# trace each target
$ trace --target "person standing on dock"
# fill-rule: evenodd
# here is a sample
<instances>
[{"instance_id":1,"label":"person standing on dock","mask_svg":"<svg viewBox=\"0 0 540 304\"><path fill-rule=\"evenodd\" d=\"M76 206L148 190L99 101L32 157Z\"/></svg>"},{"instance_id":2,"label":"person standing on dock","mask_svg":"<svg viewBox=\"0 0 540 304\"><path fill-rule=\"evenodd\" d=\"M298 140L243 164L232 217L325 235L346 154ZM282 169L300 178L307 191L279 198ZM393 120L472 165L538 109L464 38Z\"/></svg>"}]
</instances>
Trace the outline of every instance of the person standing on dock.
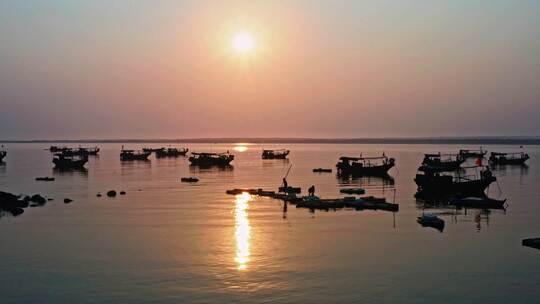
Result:
<instances>
[{"instance_id":1,"label":"person standing on dock","mask_svg":"<svg viewBox=\"0 0 540 304\"><path fill-rule=\"evenodd\" d=\"M288 188L288 183L285 177L283 179L283 186L284 188Z\"/></svg>"},{"instance_id":2,"label":"person standing on dock","mask_svg":"<svg viewBox=\"0 0 540 304\"><path fill-rule=\"evenodd\" d=\"M310 196L314 196L315 194L315 187L313 184L308 190L308 195Z\"/></svg>"}]
</instances>

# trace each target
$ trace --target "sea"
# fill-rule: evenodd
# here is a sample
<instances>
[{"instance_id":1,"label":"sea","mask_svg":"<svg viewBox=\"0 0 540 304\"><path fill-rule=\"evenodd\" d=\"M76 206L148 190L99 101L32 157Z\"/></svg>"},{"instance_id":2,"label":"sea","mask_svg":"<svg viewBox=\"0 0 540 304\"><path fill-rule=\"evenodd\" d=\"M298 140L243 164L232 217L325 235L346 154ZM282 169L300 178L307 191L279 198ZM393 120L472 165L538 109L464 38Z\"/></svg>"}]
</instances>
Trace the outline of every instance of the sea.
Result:
<instances>
[{"instance_id":1,"label":"sea","mask_svg":"<svg viewBox=\"0 0 540 304\"><path fill-rule=\"evenodd\" d=\"M194 152L230 152L236 156L230 168L199 168L190 166L187 157L157 158L153 155L146 161L120 162L121 143L89 143L82 146L100 146L100 156L90 158L85 170L57 171L53 167L49 144L35 143L4 144L8 154L0 168L0 190L16 194L38 194L54 199L43 206L26 208L22 215L0 214L0 303L510 303L539 303L540 250L522 246L522 239L540 236L540 146L486 145L484 149L501 152L526 151L531 157L526 166L497 167L492 170L497 179L486 192L492 198L507 199L506 209L492 210L466 209L417 198L414 178L424 153L455 153L462 148L478 149L479 146L431 144L317 144L181 143L125 144L125 148L183 146ZM366 195L384 198L399 205L399 211L341 209L324 211L304 209L271 198L248 195L227 195L226 190L236 188L259 188L276 191L285 175L290 185L300 187L304 193L312 184L320 198L343 198L339 189L353 187L366 189ZM343 178L336 175L335 164L340 156L376 156L384 154L397 160L388 177ZM446 222L443 230L421 226L416 219L424 213L434 213ZM262 149L290 149L288 160L261 160ZM313 173L312 168L333 168L332 173ZM181 177L197 177L198 183L181 183ZM108 190L125 191L126 195L106 196ZM47 182L34 180L45 176L54 177L55 181ZM64 204L65 197L74 201Z\"/></svg>"}]
</instances>

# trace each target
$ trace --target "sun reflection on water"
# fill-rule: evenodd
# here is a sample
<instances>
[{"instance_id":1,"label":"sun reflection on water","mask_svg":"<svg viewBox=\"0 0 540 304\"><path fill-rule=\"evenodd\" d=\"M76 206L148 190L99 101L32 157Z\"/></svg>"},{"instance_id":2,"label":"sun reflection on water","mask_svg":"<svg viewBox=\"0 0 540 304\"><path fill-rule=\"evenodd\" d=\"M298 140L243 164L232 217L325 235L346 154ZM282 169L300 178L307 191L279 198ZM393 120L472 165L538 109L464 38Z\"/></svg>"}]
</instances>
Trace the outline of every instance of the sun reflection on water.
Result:
<instances>
[{"instance_id":1,"label":"sun reflection on water","mask_svg":"<svg viewBox=\"0 0 540 304\"><path fill-rule=\"evenodd\" d=\"M243 193L239 195L236 195L235 216L235 227L236 249L236 253L235 260L238 264L238 270L247 270L247 265L250 260L250 232L251 228L249 222L247 210L249 207L249 203L252 199L251 195L247 193Z\"/></svg>"}]
</instances>

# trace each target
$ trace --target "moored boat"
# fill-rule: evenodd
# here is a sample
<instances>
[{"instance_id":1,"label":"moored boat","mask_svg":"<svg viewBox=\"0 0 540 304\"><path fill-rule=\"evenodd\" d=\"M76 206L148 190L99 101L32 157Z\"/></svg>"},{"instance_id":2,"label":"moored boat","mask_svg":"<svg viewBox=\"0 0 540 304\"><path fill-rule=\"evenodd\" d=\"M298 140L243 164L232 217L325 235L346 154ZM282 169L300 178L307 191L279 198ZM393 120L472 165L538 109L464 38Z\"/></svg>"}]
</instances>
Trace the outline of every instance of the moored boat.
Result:
<instances>
[{"instance_id":1,"label":"moored boat","mask_svg":"<svg viewBox=\"0 0 540 304\"><path fill-rule=\"evenodd\" d=\"M7 151L3 150L0 150L0 161L1 163L6 156L7 154Z\"/></svg>"},{"instance_id":2,"label":"moored boat","mask_svg":"<svg viewBox=\"0 0 540 304\"><path fill-rule=\"evenodd\" d=\"M262 159L286 159L290 151L285 149L281 149L277 150L263 150L262 155L261 154Z\"/></svg>"},{"instance_id":3,"label":"moored boat","mask_svg":"<svg viewBox=\"0 0 540 304\"><path fill-rule=\"evenodd\" d=\"M489 160L490 164L497 165L524 165L527 160L529 159L529 155L528 154L524 152L504 153L495 152L491 152Z\"/></svg>"},{"instance_id":4,"label":"moored boat","mask_svg":"<svg viewBox=\"0 0 540 304\"><path fill-rule=\"evenodd\" d=\"M424 227L431 227L436 229L442 232L444 228L445 224L444 220L440 219L437 215L429 213L425 213L418 217L417 218L417 222Z\"/></svg>"},{"instance_id":5,"label":"moored boat","mask_svg":"<svg viewBox=\"0 0 540 304\"><path fill-rule=\"evenodd\" d=\"M189 149L185 148L161 148L155 150L156 156L161 158L166 157L174 157L185 156L187 153Z\"/></svg>"},{"instance_id":6,"label":"moored boat","mask_svg":"<svg viewBox=\"0 0 540 304\"><path fill-rule=\"evenodd\" d=\"M369 176L371 175L376 176L383 176L387 175L388 171L395 165L395 158L388 158L383 152L383 155L378 157L340 157L339 161L336 165L339 175L346 175Z\"/></svg>"},{"instance_id":7,"label":"moored boat","mask_svg":"<svg viewBox=\"0 0 540 304\"><path fill-rule=\"evenodd\" d=\"M147 151L141 150L127 150L122 148L120 155L120 159L123 161L143 160L147 160L151 153Z\"/></svg>"},{"instance_id":8,"label":"moored boat","mask_svg":"<svg viewBox=\"0 0 540 304\"><path fill-rule=\"evenodd\" d=\"M193 152L189 158L191 165L198 166L229 166L234 159L234 155L227 152L225 153L197 153Z\"/></svg>"},{"instance_id":9,"label":"moored boat","mask_svg":"<svg viewBox=\"0 0 540 304\"><path fill-rule=\"evenodd\" d=\"M463 170L452 172L440 172L437 168L433 169L427 166L422 166L419 170L414 180L418 187L418 191L422 193L435 195L452 194L462 194L466 195L473 194L483 194L485 189L492 183L496 181L496 179L488 167L475 166L462 168ZM474 173L468 172L468 170L475 170Z\"/></svg>"},{"instance_id":10,"label":"moored boat","mask_svg":"<svg viewBox=\"0 0 540 304\"><path fill-rule=\"evenodd\" d=\"M54 155L53 159L53 163L54 163L56 168L59 169L83 169L88 160L88 156L84 155L66 155L62 153L58 153Z\"/></svg>"},{"instance_id":11,"label":"moored boat","mask_svg":"<svg viewBox=\"0 0 540 304\"><path fill-rule=\"evenodd\" d=\"M77 148L69 148L66 147L62 148L61 153L66 156L74 156L78 155L85 156L83 155L90 156L97 156L100 150L98 147L91 147L85 148L81 147Z\"/></svg>"},{"instance_id":12,"label":"moored boat","mask_svg":"<svg viewBox=\"0 0 540 304\"><path fill-rule=\"evenodd\" d=\"M316 168L312 170L315 173L331 173L332 171L332 169L328 168L329 169L325 168Z\"/></svg>"}]
</instances>

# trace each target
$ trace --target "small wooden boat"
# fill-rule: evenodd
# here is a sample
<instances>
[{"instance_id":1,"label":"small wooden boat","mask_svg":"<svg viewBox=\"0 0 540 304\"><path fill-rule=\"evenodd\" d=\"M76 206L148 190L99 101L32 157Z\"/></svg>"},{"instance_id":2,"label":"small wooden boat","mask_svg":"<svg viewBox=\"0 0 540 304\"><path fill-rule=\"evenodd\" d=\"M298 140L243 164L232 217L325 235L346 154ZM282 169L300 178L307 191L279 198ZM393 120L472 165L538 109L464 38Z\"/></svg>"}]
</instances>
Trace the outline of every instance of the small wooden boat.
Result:
<instances>
[{"instance_id":1,"label":"small wooden boat","mask_svg":"<svg viewBox=\"0 0 540 304\"><path fill-rule=\"evenodd\" d=\"M361 188L346 188L344 189L340 189L340 193L349 194L359 194L357 195L365 194L365 190Z\"/></svg>"},{"instance_id":2,"label":"small wooden boat","mask_svg":"<svg viewBox=\"0 0 540 304\"><path fill-rule=\"evenodd\" d=\"M195 183L199 181L199 179L194 177L183 177L185 178L181 178L181 182L188 183Z\"/></svg>"},{"instance_id":3,"label":"small wooden boat","mask_svg":"<svg viewBox=\"0 0 540 304\"><path fill-rule=\"evenodd\" d=\"M529 155L527 153L523 152L507 153L491 152L489 160L490 164L497 165L524 165L527 160L529 159Z\"/></svg>"},{"instance_id":4,"label":"small wooden boat","mask_svg":"<svg viewBox=\"0 0 540 304\"><path fill-rule=\"evenodd\" d=\"M332 169L318 168L313 169L313 172L316 173L331 173L332 171Z\"/></svg>"},{"instance_id":5,"label":"small wooden boat","mask_svg":"<svg viewBox=\"0 0 540 304\"><path fill-rule=\"evenodd\" d=\"M422 167L429 167L431 171L437 171L441 172L458 170L463 162L465 162L465 158L459 154L444 154L439 153L435 154L425 154L422 163Z\"/></svg>"},{"instance_id":6,"label":"small wooden boat","mask_svg":"<svg viewBox=\"0 0 540 304\"><path fill-rule=\"evenodd\" d=\"M423 166L419 170L414 180L418 187L418 191L424 194L440 195L447 194L453 194L472 195L477 194L482 195L487 187L496 180L489 168L480 166L462 167L463 170L452 172L441 172L436 168L432 170L431 167ZM468 170L475 170L475 173L468 174Z\"/></svg>"},{"instance_id":7,"label":"small wooden boat","mask_svg":"<svg viewBox=\"0 0 540 304\"><path fill-rule=\"evenodd\" d=\"M286 159L290 151L285 149L281 149L277 150L263 150L262 155L261 154L262 159Z\"/></svg>"},{"instance_id":8,"label":"small wooden boat","mask_svg":"<svg viewBox=\"0 0 540 304\"><path fill-rule=\"evenodd\" d=\"M36 177L35 180L38 181L55 181L55 178L51 177Z\"/></svg>"},{"instance_id":9,"label":"small wooden boat","mask_svg":"<svg viewBox=\"0 0 540 304\"><path fill-rule=\"evenodd\" d=\"M174 157L185 156L187 153L189 149L185 148L163 148L159 149L155 149L156 157L160 158L167 157Z\"/></svg>"},{"instance_id":10,"label":"small wooden boat","mask_svg":"<svg viewBox=\"0 0 540 304\"><path fill-rule=\"evenodd\" d=\"M229 166L234 159L234 155L227 153L192 153L189 159L191 165L198 166Z\"/></svg>"},{"instance_id":11,"label":"small wooden boat","mask_svg":"<svg viewBox=\"0 0 540 304\"><path fill-rule=\"evenodd\" d=\"M388 171L395 165L395 158L388 158L383 152L383 155L379 157L340 157L339 161L336 165L339 175L346 175L369 176L383 176L387 175Z\"/></svg>"},{"instance_id":12,"label":"small wooden boat","mask_svg":"<svg viewBox=\"0 0 540 304\"><path fill-rule=\"evenodd\" d=\"M147 151L141 150L128 150L122 149L120 155L120 159L123 161L145 160L147 160L151 153Z\"/></svg>"},{"instance_id":13,"label":"small wooden boat","mask_svg":"<svg viewBox=\"0 0 540 304\"><path fill-rule=\"evenodd\" d=\"M522 246L530 247L531 248L540 249L540 238L528 238L530 239L526 239L522 240Z\"/></svg>"},{"instance_id":14,"label":"small wooden boat","mask_svg":"<svg viewBox=\"0 0 540 304\"><path fill-rule=\"evenodd\" d=\"M442 232L444 228L445 224L444 220L441 219L434 214L429 213L425 213L418 217L417 218L417 222L423 226L424 227L431 227L436 229Z\"/></svg>"},{"instance_id":15,"label":"small wooden boat","mask_svg":"<svg viewBox=\"0 0 540 304\"><path fill-rule=\"evenodd\" d=\"M507 199L501 200L492 199L484 196L482 197L466 197L450 200L450 205L455 205L459 207L477 208L490 209L503 209Z\"/></svg>"},{"instance_id":16,"label":"small wooden boat","mask_svg":"<svg viewBox=\"0 0 540 304\"><path fill-rule=\"evenodd\" d=\"M62 153L58 153L54 155L53 159L53 163L54 163L56 168L61 169L83 169L88 160L88 156L74 155L65 155Z\"/></svg>"},{"instance_id":17,"label":"small wooden boat","mask_svg":"<svg viewBox=\"0 0 540 304\"><path fill-rule=\"evenodd\" d=\"M483 158L487 153L487 151L482 149L482 147L480 147L480 148L476 150L470 149L463 149L459 150L459 155L463 158Z\"/></svg>"}]
</instances>

